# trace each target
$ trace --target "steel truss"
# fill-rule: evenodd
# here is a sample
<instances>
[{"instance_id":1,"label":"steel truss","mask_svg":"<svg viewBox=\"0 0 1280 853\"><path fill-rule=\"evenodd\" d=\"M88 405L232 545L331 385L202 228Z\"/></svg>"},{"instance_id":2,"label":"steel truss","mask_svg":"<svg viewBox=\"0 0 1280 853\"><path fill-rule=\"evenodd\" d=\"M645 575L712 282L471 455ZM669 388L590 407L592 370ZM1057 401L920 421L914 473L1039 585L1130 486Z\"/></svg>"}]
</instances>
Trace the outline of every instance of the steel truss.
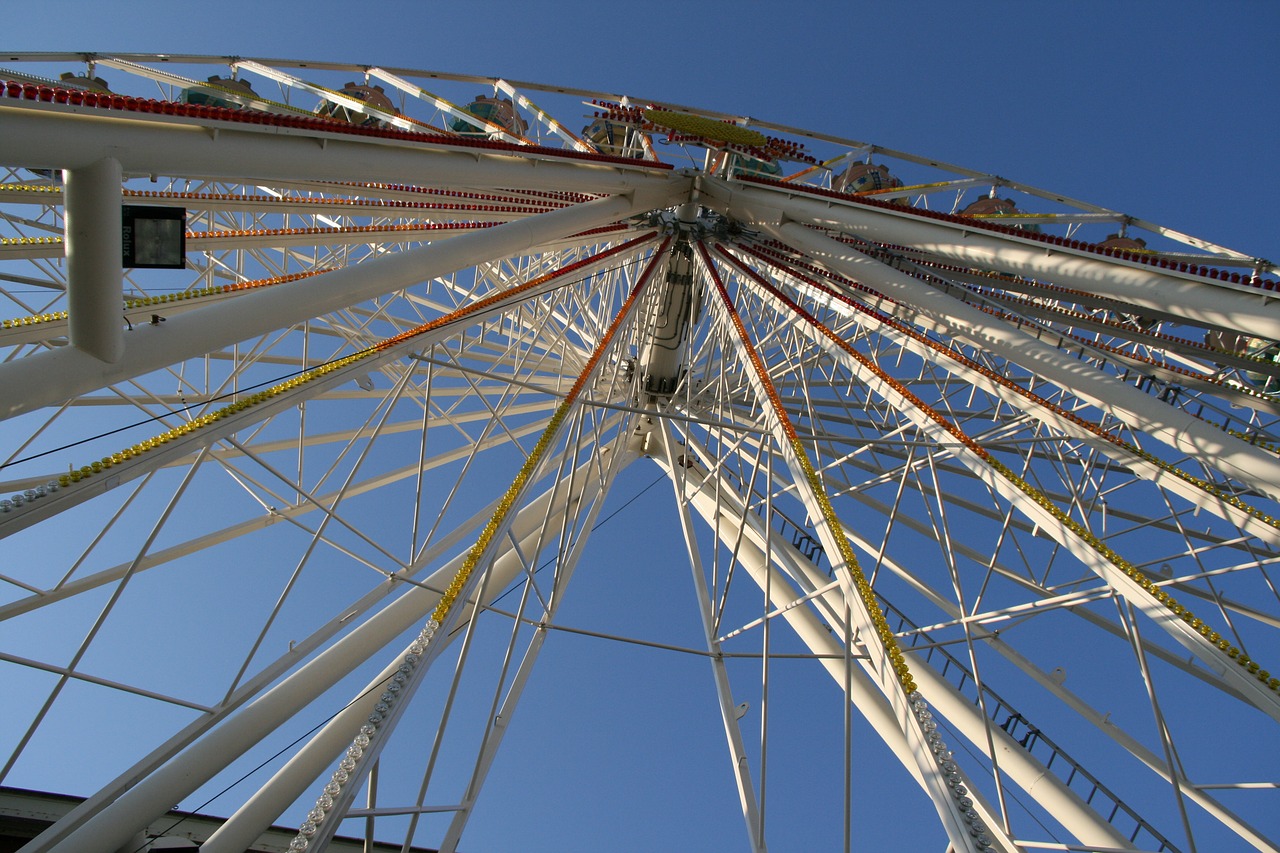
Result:
<instances>
[{"instance_id":1,"label":"steel truss","mask_svg":"<svg viewBox=\"0 0 1280 853\"><path fill-rule=\"evenodd\" d=\"M1272 566L1280 556L1275 270L1263 261L1124 215L902 152L883 151L904 174L928 164L946 175L861 195L839 192L835 176L871 148L791 128L757 126L826 150L825 164L776 181L735 170L734 131L639 114L636 99L424 72L241 60L231 63L260 93L224 92L244 115L81 102L39 92L41 68L84 58L33 54L0 104L0 297L7 307L0 380L5 452L0 527L12 557L0 572L0 659L14 704L4 716L3 784L38 787L68 749L81 753L91 796L23 850L146 849L141 833L171 809L210 797L230 816L201 850L244 851L273 823L299 823L293 850L320 850L335 833L454 850L485 829L484 783L505 774L500 745L538 734L519 727L518 702L538 684L535 664L563 635L703 664L749 849L788 848L799 794L824 805L818 846L860 847L925 813L956 851L1280 849L1272 766L1280 708L1280 599ZM119 203L186 207L186 269L114 272ZM120 56L89 59L176 102L213 58ZM625 591L576 607L568 584L617 562L665 602L637 624ZM529 119L522 134L485 118L469 137L450 128L470 114L451 90L483 83ZM938 212L939 199L1002 187L1032 211L1009 225ZM618 142L573 132L564 97L606 100ZM882 827L858 804L883 778L915 791ZM358 74L396 90L395 111L344 93L327 77ZM811 730L813 761L828 763L820 796L797 779L794 734ZM1087 230L1128 222L1152 247L1103 251ZM663 131L703 158L704 169L668 169L651 143ZM362 132L305 118L318 97L378 124ZM652 553L620 555L605 525L642 524ZM621 508L653 474L663 479L665 515ZM838 701L798 708L790 700L794 660L818 676L804 688ZM693 582L655 571L667 559L686 564ZM883 743L883 768L865 760L867 740ZM127 750L108 749L118 728L132 732Z\"/></svg>"}]
</instances>

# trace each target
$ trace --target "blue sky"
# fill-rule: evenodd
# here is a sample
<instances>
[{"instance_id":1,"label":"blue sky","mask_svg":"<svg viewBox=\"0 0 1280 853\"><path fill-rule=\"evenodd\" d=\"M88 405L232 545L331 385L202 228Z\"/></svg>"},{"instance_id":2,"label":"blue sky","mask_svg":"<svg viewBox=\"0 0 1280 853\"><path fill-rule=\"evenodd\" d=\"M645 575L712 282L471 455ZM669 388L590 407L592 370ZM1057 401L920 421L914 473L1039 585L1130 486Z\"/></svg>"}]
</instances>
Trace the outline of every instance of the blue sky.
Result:
<instances>
[{"instance_id":1,"label":"blue sky","mask_svg":"<svg viewBox=\"0 0 1280 853\"><path fill-rule=\"evenodd\" d=\"M1273 56L1280 9L1273 3L1100 2L873 3L438 3L230 2L48 3L31 27L6 31L6 49L171 52L312 59L446 70L622 92L830 132L983 170L1134 214L1253 254L1276 256L1275 202L1280 196L1280 170L1275 169L1272 118L1280 75ZM580 801L566 806L588 825L578 848L554 838L557 812L539 782L514 774L493 780L515 812L479 814L468 837L476 849L591 849L621 838L669 838L674 849L741 849L742 833L728 776L716 765L704 776L673 776L660 756L635 753L613 778L580 780ZM600 664L587 691L578 671L549 655L539 685L521 709L522 724L584 733L554 755L517 753L511 764L551 780L575 767L573 748L592 751L595 738L628 739L628 728L606 734L586 721L613 694L628 703L623 725L637 730L670 725L673 750L722 749L716 718L702 714L698 728L683 724L686 698L665 684L644 685L653 702L637 704L634 673L623 663ZM661 592L606 568L577 580L582 596L623 583L639 605L659 606ZM635 798L651 787L667 788L669 811L633 815L634 826L604 815L609 802ZM817 728L782 734L800 756L839 733ZM644 548L643 530L606 527L616 548ZM659 518L668 487L659 483L636 509ZM826 794L789 807L795 813L833 808ZM647 467L625 483L627 495L641 491L653 476ZM713 807L729 818L683 830ZM863 780L867 788L901 789L901 780ZM574 640L578 655L595 655L590 641ZM830 778L814 778L814 789L830 789ZM777 796L804 799L794 788ZM774 849L800 849L781 839ZM531 796L509 799L522 786ZM921 837L936 846L936 830Z\"/></svg>"}]
</instances>

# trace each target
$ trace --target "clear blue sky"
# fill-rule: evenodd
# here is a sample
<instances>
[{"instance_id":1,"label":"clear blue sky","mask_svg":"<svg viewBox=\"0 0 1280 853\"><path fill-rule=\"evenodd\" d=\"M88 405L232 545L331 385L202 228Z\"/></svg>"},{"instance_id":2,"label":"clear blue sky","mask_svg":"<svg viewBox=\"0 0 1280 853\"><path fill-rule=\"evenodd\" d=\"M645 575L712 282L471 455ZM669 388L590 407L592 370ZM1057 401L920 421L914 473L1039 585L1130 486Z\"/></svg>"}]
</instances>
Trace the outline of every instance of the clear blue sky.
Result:
<instances>
[{"instance_id":1,"label":"clear blue sky","mask_svg":"<svg viewBox=\"0 0 1280 853\"><path fill-rule=\"evenodd\" d=\"M1277 256L1274 205L1280 194L1273 115L1280 78L1274 52L1280 9L1275 3L1105 2L702 3L518 2L162 2L54 2L23 12L24 26L9 20L5 49L163 52L317 59L481 74L620 92L812 128L984 170L1120 210L1254 254ZM736 850L744 845L730 778L717 763L702 776L676 775L660 755L638 752L609 779L579 779L577 793L553 793L537 779L494 778L505 813L479 813L468 836L474 851L628 849L666 838L665 849ZM593 751L596 738L629 739L629 729L606 734L585 718L636 683L625 663L601 664L592 697L583 698L575 672L549 656L541 684L521 711L520 724L574 732L552 759L530 752L530 768L551 780L574 770L574 749ZM700 729L680 728L686 697L654 682L648 703L631 698L618 716L637 736L671 722L673 751L723 750L716 720L703 714ZM817 729L779 734L779 744L802 751L839 732ZM603 570L578 579L583 599L628 580ZM585 823L582 840L568 843L554 835L558 813ZM616 822L608 801L634 798L643 805L631 824ZM687 793L665 811L650 811L649 787ZM635 551L646 546L643 530L618 528L613 547ZM686 830L682 823L699 820L705 806L730 817ZM637 583L627 594L657 607L661 596ZM891 850L914 835L880 838L873 849ZM647 467L628 484L635 493L652 478ZM661 485L641 500L655 514ZM804 815L804 803L779 803L792 814ZM937 831L930 827L922 836L937 850ZM780 838L774 850L803 849ZM596 654L585 640L574 651ZM804 798L793 789L778 797Z\"/></svg>"}]
</instances>

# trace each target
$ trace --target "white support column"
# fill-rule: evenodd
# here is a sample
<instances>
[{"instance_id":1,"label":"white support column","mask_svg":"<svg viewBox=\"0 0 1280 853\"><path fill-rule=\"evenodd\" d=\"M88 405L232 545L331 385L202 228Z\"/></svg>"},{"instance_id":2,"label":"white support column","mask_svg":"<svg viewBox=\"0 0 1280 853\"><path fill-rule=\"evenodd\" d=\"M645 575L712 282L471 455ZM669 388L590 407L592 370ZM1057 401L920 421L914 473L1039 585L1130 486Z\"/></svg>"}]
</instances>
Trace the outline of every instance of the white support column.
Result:
<instances>
[{"instance_id":1,"label":"white support column","mask_svg":"<svg viewBox=\"0 0 1280 853\"><path fill-rule=\"evenodd\" d=\"M122 171L119 161L106 157L83 167L64 170L65 226L65 248L67 261L69 338L73 347L103 362L117 363L124 351L122 243L121 239Z\"/></svg>"},{"instance_id":2,"label":"white support column","mask_svg":"<svg viewBox=\"0 0 1280 853\"><path fill-rule=\"evenodd\" d=\"M125 355L115 364L107 364L76 349L66 347L39 353L0 367L0 419L63 402L69 398L317 316L485 261L518 254L550 241L658 207L665 207L688 194L688 180L680 180L658 191L608 197L456 237L325 274L256 291L174 317L163 325L134 329Z\"/></svg>"},{"instance_id":3,"label":"white support column","mask_svg":"<svg viewBox=\"0 0 1280 853\"><path fill-rule=\"evenodd\" d=\"M203 785L227 764L229 756L239 755L266 736L351 671L356 670L398 636L427 617L438 601L441 593L465 558L465 553L425 579L424 586L414 586L248 706L244 707L172 760L147 776L142 776L108 803L96 802L75 809L24 848L24 853L75 853L86 850L114 850L127 842L138 830L165 814L174 804ZM532 544L546 518L576 510L577 496L547 492L529 503L512 524L512 534L522 548ZM497 594L522 568L514 544L494 562L494 579L489 588ZM584 485L583 500L593 499L596 480L582 471ZM269 805L277 811L265 819L269 825L292 800Z\"/></svg>"}]
</instances>

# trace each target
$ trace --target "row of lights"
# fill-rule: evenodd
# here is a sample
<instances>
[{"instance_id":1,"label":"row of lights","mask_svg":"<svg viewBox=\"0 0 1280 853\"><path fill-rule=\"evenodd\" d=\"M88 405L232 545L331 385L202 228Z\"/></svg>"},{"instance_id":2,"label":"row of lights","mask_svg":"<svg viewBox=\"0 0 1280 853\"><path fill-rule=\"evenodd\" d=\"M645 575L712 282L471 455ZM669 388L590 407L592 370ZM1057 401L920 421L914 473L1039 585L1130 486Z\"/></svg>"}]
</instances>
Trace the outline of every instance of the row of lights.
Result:
<instances>
[{"instance_id":1,"label":"row of lights","mask_svg":"<svg viewBox=\"0 0 1280 853\"><path fill-rule=\"evenodd\" d=\"M125 300L124 309L129 310L151 307L161 304L183 301L285 283L321 274L330 271L330 267L304 272L248 281L232 284L215 286ZM50 322L67 320L69 316L67 311L58 311L0 321L0 327L5 329L16 328Z\"/></svg>"},{"instance_id":2,"label":"row of lights","mask_svg":"<svg viewBox=\"0 0 1280 853\"><path fill-rule=\"evenodd\" d=\"M0 191L38 192L43 193L57 193L61 192L61 188L55 185L45 184L29 184L7 183L0 183Z\"/></svg>"},{"instance_id":3,"label":"row of lights","mask_svg":"<svg viewBox=\"0 0 1280 853\"><path fill-rule=\"evenodd\" d=\"M72 467L68 473L58 477L58 484L64 488L89 478L212 424L285 393L307 382L312 381L367 357L378 351L376 347L371 347L346 357L321 365L252 395L195 418L185 423L79 468Z\"/></svg>"},{"instance_id":4,"label":"row of lights","mask_svg":"<svg viewBox=\"0 0 1280 853\"><path fill-rule=\"evenodd\" d=\"M234 229L202 232L188 231L186 236L191 239L222 239L226 238L345 234L361 234L387 232L405 232L455 230L469 230L493 227L499 222L472 222L450 223L424 223L348 226L333 228L306 227L302 228L248 229ZM510 212L518 209L505 210L497 208L489 208L493 212Z\"/></svg>"},{"instance_id":5,"label":"row of lights","mask_svg":"<svg viewBox=\"0 0 1280 853\"><path fill-rule=\"evenodd\" d=\"M16 493L7 499L0 499L0 513L7 513L28 503L32 503L41 498L56 491L60 488L59 482L55 480L27 489L20 493Z\"/></svg>"},{"instance_id":6,"label":"row of lights","mask_svg":"<svg viewBox=\"0 0 1280 853\"><path fill-rule=\"evenodd\" d=\"M1255 433L1253 434L1233 429L1226 429L1228 433L1249 443L1263 448L1276 454L1280 454L1280 445L1273 442L1262 439Z\"/></svg>"},{"instance_id":7,"label":"row of lights","mask_svg":"<svg viewBox=\"0 0 1280 853\"><path fill-rule=\"evenodd\" d=\"M12 237L0 238L0 247L22 246L33 245L53 245L62 243L63 237Z\"/></svg>"},{"instance_id":8,"label":"row of lights","mask_svg":"<svg viewBox=\"0 0 1280 853\"><path fill-rule=\"evenodd\" d=\"M153 198L192 201L221 201L238 202L267 207L275 205L326 205L350 207L370 207L400 210L445 210L490 211L533 213L543 212L546 207L496 207L484 205L432 202L413 202L381 199L311 196L258 196L238 194L124 190L124 196L132 198Z\"/></svg>"},{"instance_id":9,"label":"row of lights","mask_svg":"<svg viewBox=\"0 0 1280 853\"><path fill-rule=\"evenodd\" d=\"M460 210L477 211L500 210L504 212L536 213L560 205L542 204L538 207L509 207L497 208L485 205L430 202L415 202L381 199L313 196L303 197L254 196L242 194L185 192L177 191L142 191L125 188L122 194L128 198L149 198L194 201L216 201L239 202L268 206L286 204L331 205L357 207L371 207L416 210ZM0 191L12 191L50 193L61 193L61 188L55 185L0 183ZM439 191L434 194L482 200L513 201L510 197L455 191ZM416 188L407 186L381 187L409 191L434 192L428 188ZM585 195L580 200L590 200Z\"/></svg>"},{"instance_id":10,"label":"row of lights","mask_svg":"<svg viewBox=\"0 0 1280 853\"><path fill-rule=\"evenodd\" d=\"M361 758L382 730L382 725L404 693L424 653L440 627L440 623L434 618L428 620L402 656L400 665L379 697L378 701L343 756L328 782L288 847L290 853L302 853L308 849L321 824L326 820Z\"/></svg>"},{"instance_id":11,"label":"row of lights","mask_svg":"<svg viewBox=\"0 0 1280 853\"><path fill-rule=\"evenodd\" d=\"M955 802L956 808L973 842L974 848L981 853L992 849L994 845L985 823L977 811L950 749L937 730L937 725L922 696L918 691L912 691L907 698L912 713L924 734L925 739Z\"/></svg>"}]
</instances>

